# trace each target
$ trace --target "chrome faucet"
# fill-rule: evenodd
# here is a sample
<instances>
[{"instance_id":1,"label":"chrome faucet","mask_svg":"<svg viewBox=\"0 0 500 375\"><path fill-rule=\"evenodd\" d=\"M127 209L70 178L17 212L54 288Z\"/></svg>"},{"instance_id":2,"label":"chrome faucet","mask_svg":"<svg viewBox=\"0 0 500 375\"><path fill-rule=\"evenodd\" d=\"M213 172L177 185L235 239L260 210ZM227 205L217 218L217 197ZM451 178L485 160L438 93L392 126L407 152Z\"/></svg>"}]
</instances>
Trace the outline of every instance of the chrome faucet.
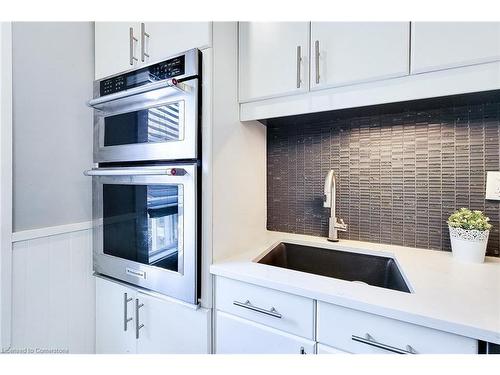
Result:
<instances>
[{"instance_id":1,"label":"chrome faucet","mask_svg":"<svg viewBox=\"0 0 500 375\"><path fill-rule=\"evenodd\" d=\"M327 175L325 180L324 193L324 207L330 207L331 209L329 221L328 241L338 242L338 231L347 231L347 226L342 219L337 219L336 214L336 180L335 175L333 170L330 170Z\"/></svg>"}]
</instances>

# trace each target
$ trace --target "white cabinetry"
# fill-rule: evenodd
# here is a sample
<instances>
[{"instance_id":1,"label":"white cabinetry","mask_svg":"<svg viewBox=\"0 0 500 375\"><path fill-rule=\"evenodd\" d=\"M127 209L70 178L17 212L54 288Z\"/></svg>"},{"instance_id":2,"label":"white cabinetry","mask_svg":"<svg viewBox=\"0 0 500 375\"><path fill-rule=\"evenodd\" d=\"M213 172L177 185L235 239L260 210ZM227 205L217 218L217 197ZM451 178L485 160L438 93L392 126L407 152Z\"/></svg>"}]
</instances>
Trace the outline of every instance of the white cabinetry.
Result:
<instances>
[{"instance_id":1,"label":"white cabinetry","mask_svg":"<svg viewBox=\"0 0 500 375\"><path fill-rule=\"evenodd\" d=\"M95 78L98 79L130 69L156 62L189 49L196 48L204 49L211 46L212 28L212 22L95 22Z\"/></svg>"},{"instance_id":2,"label":"white cabinetry","mask_svg":"<svg viewBox=\"0 0 500 375\"><path fill-rule=\"evenodd\" d=\"M478 349L478 340L365 312L310 299L271 289L217 276L216 281L215 345L217 353L279 353L328 354L351 353L384 354L398 353L405 354L476 354ZM245 301L246 305L242 306L240 301Z\"/></svg>"},{"instance_id":3,"label":"white cabinetry","mask_svg":"<svg viewBox=\"0 0 500 375\"><path fill-rule=\"evenodd\" d=\"M127 286L100 278L96 278L96 353L103 353L180 354L205 354L210 352L210 313L209 309L191 307L178 302L149 295Z\"/></svg>"},{"instance_id":4,"label":"white cabinetry","mask_svg":"<svg viewBox=\"0 0 500 375\"><path fill-rule=\"evenodd\" d=\"M314 354L315 350L315 343L314 341L303 338L266 326L222 312L217 311L216 350L216 354Z\"/></svg>"},{"instance_id":5,"label":"white cabinetry","mask_svg":"<svg viewBox=\"0 0 500 375\"><path fill-rule=\"evenodd\" d=\"M409 42L410 22L311 22L311 86L312 90L403 76L409 74Z\"/></svg>"},{"instance_id":6,"label":"white cabinetry","mask_svg":"<svg viewBox=\"0 0 500 375\"><path fill-rule=\"evenodd\" d=\"M388 354L396 352L410 352L416 354L477 354L477 340L388 318L364 312L322 302L318 302L318 312L317 341L348 352L369 354L373 353Z\"/></svg>"},{"instance_id":7,"label":"white cabinetry","mask_svg":"<svg viewBox=\"0 0 500 375\"><path fill-rule=\"evenodd\" d=\"M137 57L140 50L139 42L140 23L136 22L95 22L95 78L97 79L139 66L138 65L139 61Z\"/></svg>"},{"instance_id":8,"label":"white cabinetry","mask_svg":"<svg viewBox=\"0 0 500 375\"><path fill-rule=\"evenodd\" d=\"M239 22L239 100L243 102L309 91L309 22Z\"/></svg>"},{"instance_id":9,"label":"white cabinetry","mask_svg":"<svg viewBox=\"0 0 500 375\"><path fill-rule=\"evenodd\" d=\"M216 280L216 304L218 309L243 318L247 319L307 338L314 339L314 300L234 280L226 278L218 277Z\"/></svg>"},{"instance_id":10,"label":"white cabinetry","mask_svg":"<svg viewBox=\"0 0 500 375\"><path fill-rule=\"evenodd\" d=\"M135 291L120 284L107 281L100 278L96 278L96 352L109 354L132 353L136 353L135 324L134 316Z\"/></svg>"},{"instance_id":11,"label":"white cabinetry","mask_svg":"<svg viewBox=\"0 0 500 375\"><path fill-rule=\"evenodd\" d=\"M147 22L143 24L145 32L149 37L144 37L145 45L144 44L145 53L150 56L145 56L145 63L154 62L159 61L168 57L192 48L197 48L201 49L211 47L211 42L212 26L211 22Z\"/></svg>"},{"instance_id":12,"label":"white cabinetry","mask_svg":"<svg viewBox=\"0 0 500 375\"><path fill-rule=\"evenodd\" d=\"M240 121L259 120L294 115L358 107L500 89L500 22L321 22L301 23L303 30L298 26L294 28L288 23L263 23L240 23L239 49ZM301 72L309 75L308 83L296 89L291 79L294 67L290 50L296 41L308 34L304 24L310 25L310 38L306 40L310 47L310 52L302 57Z\"/></svg>"},{"instance_id":13,"label":"white cabinetry","mask_svg":"<svg viewBox=\"0 0 500 375\"><path fill-rule=\"evenodd\" d=\"M314 329L315 323L315 305L314 300L226 278L216 277L216 353L273 354L311 354L315 353Z\"/></svg>"},{"instance_id":14,"label":"white cabinetry","mask_svg":"<svg viewBox=\"0 0 500 375\"><path fill-rule=\"evenodd\" d=\"M413 22L412 26L411 41L411 74L420 73L500 60L500 22Z\"/></svg>"},{"instance_id":15,"label":"white cabinetry","mask_svg":"<svg viewBox=\"0 0 500 375\"><path fill-rule=\"evenodd\" d=\"M138 300L145 305L140 310L140 323L145 325L140 331L140 337L138 341L137 353L144 354L160 354L164 353L175 354L204 354L209 353L209 339L210 315L208 310L204 309L196 309L173 302L166 302L158 298L147 295L141 293Z\"/></svg>"}]
</instances>

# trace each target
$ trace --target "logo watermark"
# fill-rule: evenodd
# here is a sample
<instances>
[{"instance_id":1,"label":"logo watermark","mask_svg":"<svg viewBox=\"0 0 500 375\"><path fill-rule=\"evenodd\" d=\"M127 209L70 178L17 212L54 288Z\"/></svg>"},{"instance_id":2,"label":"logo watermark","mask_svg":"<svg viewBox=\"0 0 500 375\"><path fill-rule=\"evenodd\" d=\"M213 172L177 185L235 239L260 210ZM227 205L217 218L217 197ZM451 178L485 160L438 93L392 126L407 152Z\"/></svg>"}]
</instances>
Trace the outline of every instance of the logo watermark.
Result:
<instances>
[{"instance_id":1,"label":"logo watermark","mask_svg":"<svg viewBox=\"0 0 500 375\"><path fill-rule=\"evenodd\" d=\"M1 353L4 354L69 354L69 349L65 348L37 348L25 347L17 348L10 347L6 348L2 348Z\"/></svg>"}]
</instances>

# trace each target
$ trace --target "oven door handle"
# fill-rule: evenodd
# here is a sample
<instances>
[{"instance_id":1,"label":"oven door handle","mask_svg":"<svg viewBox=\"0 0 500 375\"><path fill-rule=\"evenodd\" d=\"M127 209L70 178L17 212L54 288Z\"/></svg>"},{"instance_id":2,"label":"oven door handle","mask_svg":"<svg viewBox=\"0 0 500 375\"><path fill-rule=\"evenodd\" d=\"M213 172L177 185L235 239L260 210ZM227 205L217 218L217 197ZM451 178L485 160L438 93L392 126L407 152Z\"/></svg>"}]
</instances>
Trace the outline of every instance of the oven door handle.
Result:
<instances>
[{"instance_id":1,"label":"oven door handle","mask_svg":"<svg viewBox=\"0 0 500 375\"><path fill-rule=\"evenodd\" d=\"M91 99L87 104L89 106L99 110L101 110L103 105L118 100L128 98L132 96L141 94L161 89L171 88L175 91L180 92L187 93L190 91L190 87L187 85L178 81L174 78L172 79L164 80L157 82L141 86L120 92L103 96L95 99Z\"/></svg>"},{"instance_id":2,"label":"oven door handle","mask_svg":"<svg viewBox=\"0 0 500 375\"><path fill-rule=\"evenodd\" d=\"M151 169L143 168L145 169L136 168L132 169L118 168L109 168L101 169L97 168L84 171L84 176L125 176L148 175L155 175L178 176L182 176L188 173L185 169L176 167L171 168L155 169Z\"/></svg>"}]
</instances>

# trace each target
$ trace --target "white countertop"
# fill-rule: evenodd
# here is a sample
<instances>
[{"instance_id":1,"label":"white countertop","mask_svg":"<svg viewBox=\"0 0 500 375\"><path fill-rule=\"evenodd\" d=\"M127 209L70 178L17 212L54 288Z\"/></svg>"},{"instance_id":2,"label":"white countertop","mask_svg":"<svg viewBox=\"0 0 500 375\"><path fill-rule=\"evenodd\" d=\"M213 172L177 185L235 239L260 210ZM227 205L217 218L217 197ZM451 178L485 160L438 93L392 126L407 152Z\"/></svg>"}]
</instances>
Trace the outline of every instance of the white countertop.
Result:
<instances>
[{"instance_id":1,"label":"white countertop","mask_svg":"<svg viewBox=\"0 0 500 375\"><path fill-rule=\"evenodd\" d=\"M413 248L346 240L335 243L329 242L324 238L276 232L267 232L266 237L258 239L243 252L237 255L217 262L210 267L210 273L270 288L380 315L469 337L500 344L500 258L487 257L484 264L462 263L454 260L449 252ZM407 293L271 266L256 263L252 260L258 259L278 242L287 242L317 246L334 249L388 256L396 260L412 292Z\"/></svg>"}]
</instances>

